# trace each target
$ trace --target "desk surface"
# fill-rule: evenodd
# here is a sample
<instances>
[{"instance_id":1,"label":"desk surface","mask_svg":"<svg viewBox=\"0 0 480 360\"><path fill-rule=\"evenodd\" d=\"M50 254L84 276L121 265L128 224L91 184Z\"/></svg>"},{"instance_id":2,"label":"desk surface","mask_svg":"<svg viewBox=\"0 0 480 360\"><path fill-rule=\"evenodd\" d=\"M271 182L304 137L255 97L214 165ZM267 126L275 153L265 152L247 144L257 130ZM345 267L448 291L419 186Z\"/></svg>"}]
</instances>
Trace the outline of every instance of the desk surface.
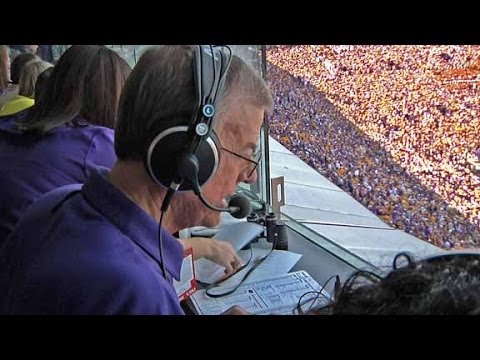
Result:
<instances>
[{"instance_id":1,"label":"desk surface","mask_svg":"<svg viewBox=\"0 0 480 360\"><path fill-rule=\"evenodd\" d=\"M309 240L303 236L288 228L289 248L290 251L302 254L302 257L297 264L293 267L292 271L305 270L322 286L332 275L339 275L342 282L346 280L356 269L353 267ZM333 283L330 283L325 289L331 293L333 290Z\"/></svg>"},{"instance_id":2,"label":"desk surface","mask_svg":"<svg viewBox=\"0 0 480 360\"><path fill-rule=\"evenodd\" d=\"M303 236L288 228L289 250L303 255L297 264L293 267L292 271L305 270L322 286L328 278L334 275L339 275L342 282L351 274L356 270L355 268L340 259L309 240ZM193 307L189 301L182 303L182 306L186 314L194 314ZM325 289L332 293L334 285L332 281Z\"/></svg>"}]
</instances>

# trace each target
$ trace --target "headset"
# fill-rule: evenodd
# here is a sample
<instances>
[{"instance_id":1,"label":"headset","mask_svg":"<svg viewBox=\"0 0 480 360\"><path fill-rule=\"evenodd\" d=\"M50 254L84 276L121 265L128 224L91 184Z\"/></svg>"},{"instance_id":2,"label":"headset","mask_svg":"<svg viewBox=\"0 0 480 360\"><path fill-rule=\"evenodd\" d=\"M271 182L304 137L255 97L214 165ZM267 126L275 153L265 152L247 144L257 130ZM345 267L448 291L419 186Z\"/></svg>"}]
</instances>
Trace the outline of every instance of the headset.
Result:
<instances>
[{"instance_id":1,"label":"headset","mask_svg":"<svg viewBox=\"0 0 480 360\"><path fill-rule=\"evenodd\" d=\"M212 205L204 198L201 188L216 172L220 163L221 145L214 129L217 104L222 94L227 72L230 66L233 54L228 46L199 45L194 47L193 54L193 73L196 105L189 124L185 125L179 124L164 129L154 137L148 147L144 161L147 172L154 182L168 188L167 192L161 206L161 213L158 230L159 253L163 276L167 280L167 273L163 257L162 228L163 219L172 198L177 191L186 191L193 190L205 206L215 211L228 212L238 219L247 216L251 211L250 202L243 196L234 196L230 200L227 208L220 208Z\"/></svg>"},{"instance_id":2,"label":"headset","mask_svg":"<svg viewBox=\"0 0 480 360\"><path fill-rule=\"evenodd\" d=\"M218 169L221 153L221 147L214 128L217 103L222 94L226 75L232 59L232 50L227 46L198 45L194 47L193 58L193 72L196 102L196 106L189 125L176 125L163 130L154 137L148 148L145 161L147 171L155 182L175 191L185 191L192 190L196 191L212 177Z\"/></svg>"}]
</instances>

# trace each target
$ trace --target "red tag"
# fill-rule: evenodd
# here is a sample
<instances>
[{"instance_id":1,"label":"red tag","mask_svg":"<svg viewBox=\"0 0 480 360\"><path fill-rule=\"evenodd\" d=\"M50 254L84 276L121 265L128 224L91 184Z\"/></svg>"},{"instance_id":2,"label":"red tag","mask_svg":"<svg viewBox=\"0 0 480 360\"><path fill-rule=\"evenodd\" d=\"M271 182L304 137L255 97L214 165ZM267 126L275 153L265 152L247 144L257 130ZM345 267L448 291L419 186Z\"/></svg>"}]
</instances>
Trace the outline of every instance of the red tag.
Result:
<instances>
[{"instance_id":1,"label":"red tag","mask_svg":"<svg viewBox=\"0 0 480 360\"><path fill-rule=\"evenodd\" d=\"M193 258L193 254L192 247L184 250L184 258L182 264L180 277L180 281L173 280L173 284L175 288L180 301L186 300L191 295L197 290L197 285L195 275Z\"/></svg>"}]
</instances>

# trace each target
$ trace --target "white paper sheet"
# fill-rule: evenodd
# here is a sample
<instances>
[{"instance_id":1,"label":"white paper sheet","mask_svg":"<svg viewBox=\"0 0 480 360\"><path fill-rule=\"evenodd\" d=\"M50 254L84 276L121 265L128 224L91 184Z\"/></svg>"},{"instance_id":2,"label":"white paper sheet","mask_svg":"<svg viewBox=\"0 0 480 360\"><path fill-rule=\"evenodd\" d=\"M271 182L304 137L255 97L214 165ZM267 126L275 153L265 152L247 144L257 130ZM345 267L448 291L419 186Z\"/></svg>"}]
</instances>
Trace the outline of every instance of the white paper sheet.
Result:
<instances>
[{"instance_id":1,"label":"white paper sheet","mask_svg":"<svg viewBox=\"0 0 480 360\"><path fill-rule=\"evenodd\" d=\"M250 282L243 284L233 293L224 297L214 298L207 296L205 290L198 291L192 295L191 300L199 315L217 315L222 313L234 305L239 305L252 314L260 315L271 314L293 314L296 307L301 296L310 291L316 291L320 290L320 286L309 274L304 271L297 271L299 272L290 273L277 277L254 282ZM326 303L330 296L326 291L322 291L323 296L319 299Z\"/></svg>"},{"instance_id":2,"label":"white paper sheet","mask_svg":"<svg viewBox=\"0 0 480 360\"><path fill-rule=\"evenodd\" d=\"M259 264L257 263L269 253L270 249L252 246L253 256L251 250L241 250L238 253L246 265L252 255L249 265L231 278L226 281L222 286L229 286L236 283L238 279L243 278L243 275L254 266L258 267L249 275L245 281L257 281L268 277L272 277L288 273L301 257L301 255L292 252L280 250L275 250L265 259ZM219 280L226 275L224 274L225 268L207 259L199 259L195 261L195 272L197 280L205 284L211 284Z\"/></svg>"}]
</instances>

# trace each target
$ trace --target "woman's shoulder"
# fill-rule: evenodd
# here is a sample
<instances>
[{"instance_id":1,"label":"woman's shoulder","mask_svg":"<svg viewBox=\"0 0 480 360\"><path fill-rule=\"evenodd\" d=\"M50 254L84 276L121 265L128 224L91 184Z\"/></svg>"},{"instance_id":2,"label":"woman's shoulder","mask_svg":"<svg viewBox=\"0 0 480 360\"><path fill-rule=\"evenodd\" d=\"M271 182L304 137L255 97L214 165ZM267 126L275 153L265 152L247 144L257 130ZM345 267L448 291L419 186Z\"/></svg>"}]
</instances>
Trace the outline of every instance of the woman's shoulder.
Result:
<instances>
[{"instance_id":1,"label":"woman's shoulder","mask_svg":"<svg viewBox=\"0 0 480 360\"><path fill-rule=\"evenodd\" d=\"M102 136L113 137L114 130L103 126L88 124L80 124L82 125L74 124L66 124L66 125L59 127L58 130L71 133L89 137Z\"/></svg>"}]
</instances>

